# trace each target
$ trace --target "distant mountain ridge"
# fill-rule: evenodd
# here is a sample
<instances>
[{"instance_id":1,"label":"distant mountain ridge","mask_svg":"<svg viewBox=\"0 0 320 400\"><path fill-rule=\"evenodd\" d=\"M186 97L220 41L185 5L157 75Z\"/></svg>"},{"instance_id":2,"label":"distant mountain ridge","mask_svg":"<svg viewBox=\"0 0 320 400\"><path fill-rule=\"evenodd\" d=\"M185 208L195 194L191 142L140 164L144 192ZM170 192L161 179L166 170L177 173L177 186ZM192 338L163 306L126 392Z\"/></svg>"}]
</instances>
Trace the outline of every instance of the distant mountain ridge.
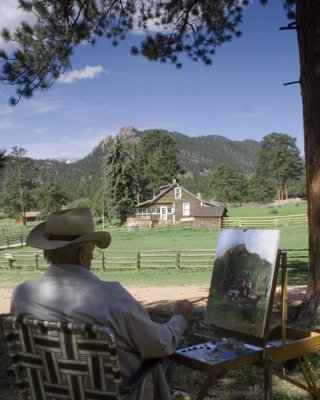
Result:
<instances>
[{"instance_id":1,"label":"distant mountain ridge","mask_svg":"<svg viewBox=\"0 0 320 400\"><path fill-rule=\"evenodd\" d=\"M256 156L260 143L254 140L234 141L218 135L190 137L181 133L160 130L170 135L176 141L179 154L179 161L186 174L179 178L182 185L192 192L204 192L208 181L208 177L213 168L219 164L228 163L237 170L246 174L251 174L254 170ZM64 187L70 195L71 200L81 197L92 197L96 190L101 186L102 166L103 158L116 138L136 145L140 140L142 134L149 131L139 131L130 125L120 129L115 138L109 135L105 138L83 159L70 163L53 160L31 160L34 166L33 179L40 184L53 181Z\"/></svg>"}]
</instances>

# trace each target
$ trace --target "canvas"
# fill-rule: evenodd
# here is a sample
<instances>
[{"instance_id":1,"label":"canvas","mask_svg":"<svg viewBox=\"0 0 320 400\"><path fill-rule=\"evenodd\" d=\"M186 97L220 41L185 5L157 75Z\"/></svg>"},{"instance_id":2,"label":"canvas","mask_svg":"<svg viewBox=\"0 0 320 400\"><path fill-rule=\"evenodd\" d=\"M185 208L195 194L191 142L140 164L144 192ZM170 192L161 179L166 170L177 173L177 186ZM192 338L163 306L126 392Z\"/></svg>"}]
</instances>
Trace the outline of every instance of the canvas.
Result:
<instances>
[{"instance_id":1,"label":"canvas","mask_svg":"<svg viewBox=\"0 0 320 400\"><path fill-rule=\"evenodd\" d=\"M234 330L262 338L266 321L271 289L277 256L279 240L279 230L232 230L224 229L220 231L210 288L205 319L206 323L211 323L222 328Z\"/></svg>"}]
</instances>

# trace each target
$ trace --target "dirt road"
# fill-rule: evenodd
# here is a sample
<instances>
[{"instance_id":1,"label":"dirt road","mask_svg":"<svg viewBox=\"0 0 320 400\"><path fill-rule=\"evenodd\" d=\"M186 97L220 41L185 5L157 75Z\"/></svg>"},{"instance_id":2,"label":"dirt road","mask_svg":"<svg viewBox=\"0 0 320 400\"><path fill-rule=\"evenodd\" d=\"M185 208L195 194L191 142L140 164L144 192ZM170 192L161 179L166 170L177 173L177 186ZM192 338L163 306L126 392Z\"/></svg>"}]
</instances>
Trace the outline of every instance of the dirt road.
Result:
<instances>
[{"instance_id":1,"label":"dirt road","mask_svg":"<svg viewBox=\"0 0 320 400\"><path fill-rule=\"evenodd\" d=\"M144 305L165 300L172 301L181 299L185 299L194 300L207 296L209 291L209 285L193 285L189 286L168 286L159 288L159 287L144 286L140 287L127 287L128 291L139 301ZM12 288L0 288L0 314L9 312ZM207 304L204 300L199 304Z\"/></svg>"}]
</instances>

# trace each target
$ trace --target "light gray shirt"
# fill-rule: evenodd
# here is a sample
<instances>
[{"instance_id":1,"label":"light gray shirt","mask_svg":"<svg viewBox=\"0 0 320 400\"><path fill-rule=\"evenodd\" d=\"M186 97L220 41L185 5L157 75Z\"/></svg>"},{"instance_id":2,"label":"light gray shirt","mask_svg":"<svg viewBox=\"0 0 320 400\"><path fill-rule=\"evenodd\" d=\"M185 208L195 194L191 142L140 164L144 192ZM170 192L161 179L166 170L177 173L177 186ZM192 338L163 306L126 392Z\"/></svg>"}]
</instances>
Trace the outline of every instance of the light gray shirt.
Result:
<instances>
[{"instance_id":1,"label":"light gray shirt","mask_svg":"<svg viewBox=\"0 0 320 400\"><path fill-rule=\"evenodd\" d=\"M152 321L149 315L137 300L117 282L110 282L102 281L88 269L75 265L50 265L44 275L38 279L22 283L14 289L11 302L11 314L21 314L35 318L54 321L61 320L97 324L111 328L116 336L120 367L124 382L139 368L144 359L163 357L170 355L176 350L176 346L188 324L182 315L175 315L168 322L161 324ZM156 372L156 378L150 378L146 385L144 399L151 400L155 398L154 393L160 392L160 399L166 400L171 398L163 370L160 365Z\"/></svg>"}]
</instances>

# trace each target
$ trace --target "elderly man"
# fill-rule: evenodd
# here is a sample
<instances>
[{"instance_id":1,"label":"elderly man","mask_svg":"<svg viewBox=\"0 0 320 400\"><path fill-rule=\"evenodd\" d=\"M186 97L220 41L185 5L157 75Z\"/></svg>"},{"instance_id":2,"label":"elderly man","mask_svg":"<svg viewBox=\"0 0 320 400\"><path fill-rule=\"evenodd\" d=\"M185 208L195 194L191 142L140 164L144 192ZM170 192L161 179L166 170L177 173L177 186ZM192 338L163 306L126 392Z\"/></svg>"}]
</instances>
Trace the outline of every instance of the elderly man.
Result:
<instances>
[{"instance_id":1,"label":"elderly man","mask_svg":"<svg viewBox=\"0 0 320 400\"><path fill-rule=\"evenodd\" d=\"M38 279L20 284L13 292L11 306L11 314L21 314L35 318L47 320L61 320L99 324L111 328L116 335L120 366L125 381L137 370L145 359L152 358L164 357L174 352L177 344L192 316L192 304L186 300L179 301L174 304L172 317L167 322L160 324L152 320L144 308L117 282L110 282L102 281L90 271L94 247L107 248L112 240L108 232L95 232L93 220L88 208L78 208L50 214L45 222L39 224L28 235L27 244L44 250L44 257L50 264L43 276ZM170 392L163 367L159 366L156 372L156 376L150 376L146 386L143 398L147 400L158 399L170 400Z\"/></svg>"}]
</instances>

